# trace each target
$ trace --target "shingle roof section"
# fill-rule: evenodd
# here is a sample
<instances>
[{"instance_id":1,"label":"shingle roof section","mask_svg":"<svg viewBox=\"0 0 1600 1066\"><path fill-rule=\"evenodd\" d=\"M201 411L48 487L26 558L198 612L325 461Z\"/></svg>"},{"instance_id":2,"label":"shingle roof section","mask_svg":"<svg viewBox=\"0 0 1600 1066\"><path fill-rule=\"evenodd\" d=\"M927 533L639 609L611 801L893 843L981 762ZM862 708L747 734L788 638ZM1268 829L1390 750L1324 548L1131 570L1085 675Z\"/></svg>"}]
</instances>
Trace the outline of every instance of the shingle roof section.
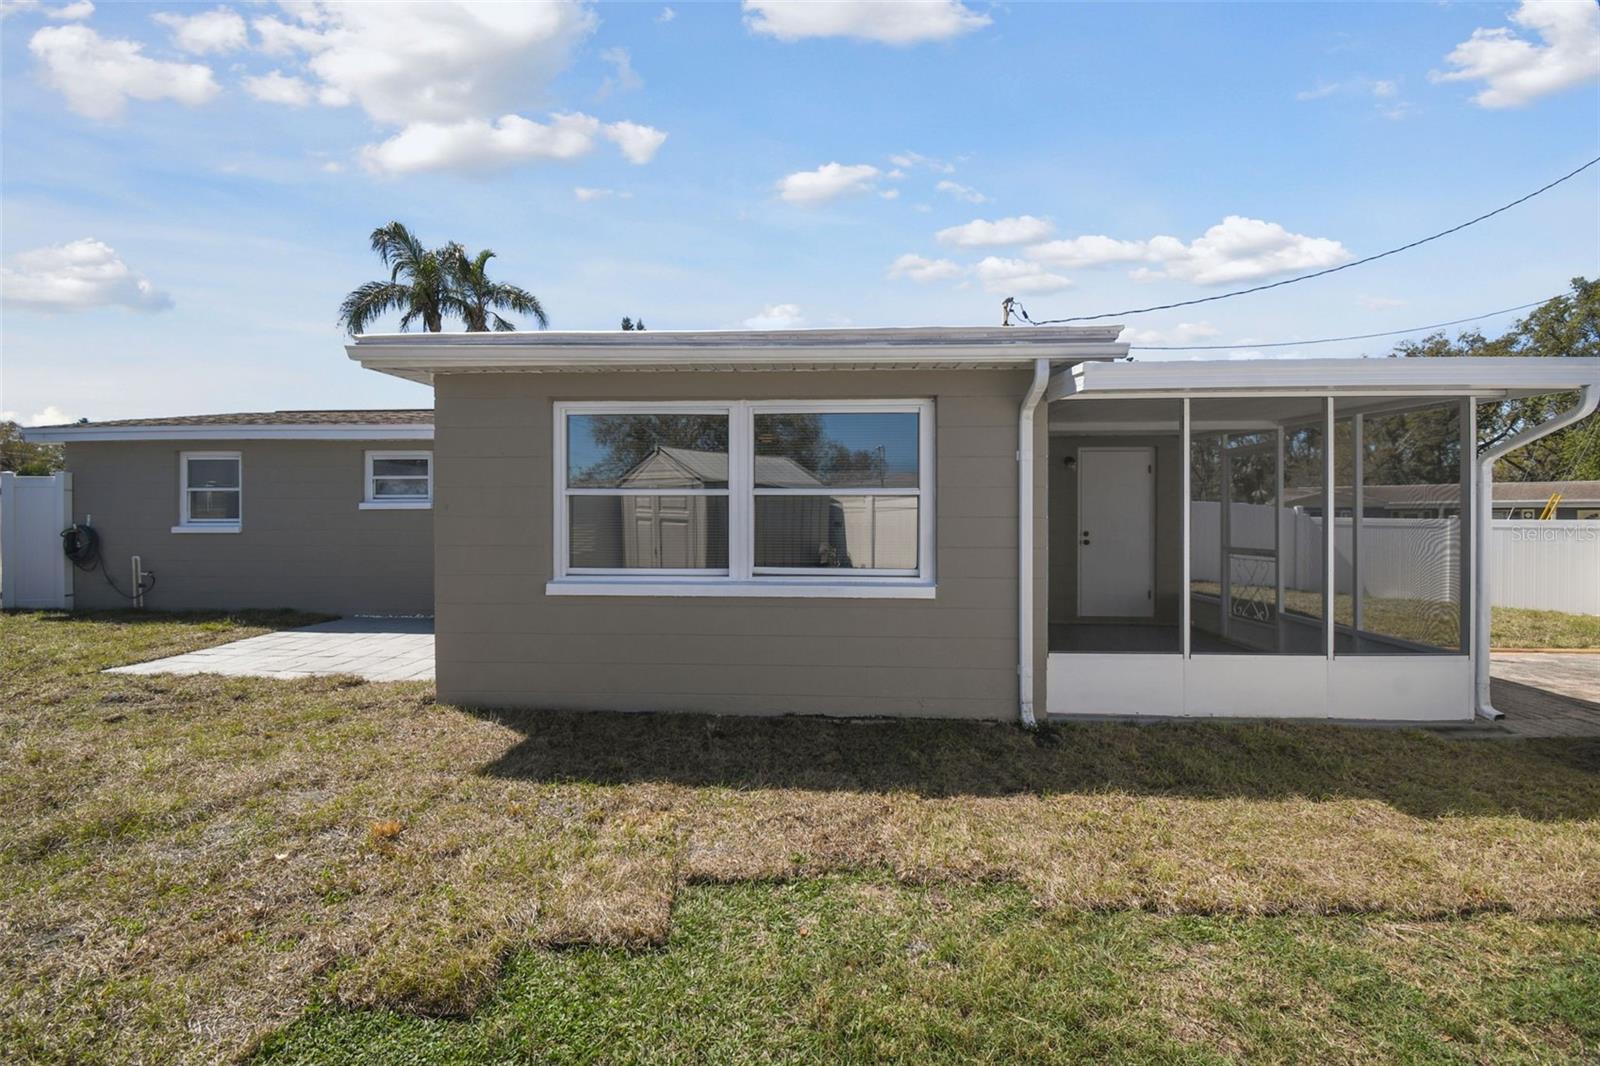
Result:
<instances>
[{"instance_id":1,"label":"shingle roof section","mask_svg":"<svg viewBox=\"0 0 1600 1066\"><path fill-rule=\"evenodd\" d=\"M338 425L432 425L434 413L431 408L418 409L302 410L194 415L71 423L61 426L35 428L176 426Z\"/></svg>"}]
</instances>

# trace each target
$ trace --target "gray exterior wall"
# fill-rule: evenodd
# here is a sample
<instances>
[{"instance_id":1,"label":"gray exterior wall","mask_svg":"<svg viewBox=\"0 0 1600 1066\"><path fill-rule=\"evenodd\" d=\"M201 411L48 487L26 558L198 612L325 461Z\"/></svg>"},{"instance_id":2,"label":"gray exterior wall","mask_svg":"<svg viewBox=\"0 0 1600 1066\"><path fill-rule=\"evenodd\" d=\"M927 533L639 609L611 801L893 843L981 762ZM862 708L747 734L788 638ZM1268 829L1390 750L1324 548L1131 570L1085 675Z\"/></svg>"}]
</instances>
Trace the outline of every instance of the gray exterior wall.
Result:
<instances>
[{"instance_id":1,"label":"gray exterior wall","mask_svg":"<svg viewBox=\"0 0 1600 1066\"><path fill-rule=\"evenodd\" d=\"M427 441L220 441L190 442L87 442L66 444L66 468L72 472L75 521L91 516L100 535L104 564L121 589L130 588L130 556L137 554L158 579L145 604L152 609L219 609L287 607L339 614L431 614L433 609L433 512L429 510L362 510L365 450L427 450ZM182 534L170 532L179 519L179 454L184 451L240 451L242 458L242 531L236 534ZM79 610L125 607L129 602L111 590L100 572L74 571L74 600Z\"/></svg>"},{"instance_id":2,"label":"gray exterior wall","mask_svg":"<svg viewBox=\"0 0 1600 1066\"><path fill-rule=\"evenodd\" d=\"M1017 415L1032 374L1018 371L842 372L801 373L444 374L435 377L437 659L439 699L469 705L650 711L982 718L1009 721L1017 719ZM926 397L936 401L936 598L930 600L546 596L553 571L553 403L560 400L901 399ZM1042 406L1036 438L1036 700L1042 714L1045 658L1046 430Z\"/></svg>"},{"instance_id":3,"label":"gray exterior wall","mask_svg":"<svg viewBox=\"0 0 1600 1066\"><path fill-rule=\"evenodd\" d=\"M1049 438L1049 532L1050 562L1048 579L1049 621L1059 623L1078 621L1077 573L1078 487L1076 474L1066 468L1065 458L1076 457L1079 447L1151 447L1155 449L1155 556L1154 623L1175 625L1179 621L1182 572L1181 443L1176 436L1081 436L1060 435Z\"/></svg>"}]
</instances>

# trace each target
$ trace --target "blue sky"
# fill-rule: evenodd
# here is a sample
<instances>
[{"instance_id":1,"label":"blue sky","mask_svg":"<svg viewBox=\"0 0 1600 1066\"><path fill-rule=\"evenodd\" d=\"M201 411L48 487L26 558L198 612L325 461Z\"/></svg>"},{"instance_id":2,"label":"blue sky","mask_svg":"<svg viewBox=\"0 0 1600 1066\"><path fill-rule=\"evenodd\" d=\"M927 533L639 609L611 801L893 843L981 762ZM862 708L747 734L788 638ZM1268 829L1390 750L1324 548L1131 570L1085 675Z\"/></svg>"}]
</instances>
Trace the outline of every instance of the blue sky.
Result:
<instances>
[{"instance_id":1,"label":"blue sky","mask_svg":"<svg viewBox=\"0 0 1600 1066\"><path fill-rule=\"evenodd\" d=\"M349 364L333 316L344 293L381 272L366 243L371 228L398 218L430 242L494 248L494 272L537 293L558 329L608 329L629 314L657 329L998 323L1000 297L1014 294L1039 318L1187 299L1350 260L1452 225L1531 190L1600 153L1600 8L1593 3L1176 5L748 4L481 6L130 4L4 0L0 258L5 262L0 408L26 421L305 407L428 405L429 391ZM1561 292L1570 276L1600 272L1600 166L1521 208L1421 250L1280 291L1124 321L1142 343L1245 343L1397 329L1524 303ZM1388 350L1374 341L1307 349L1303 354L1354 355Z\"/></svg>"}]
</instances>

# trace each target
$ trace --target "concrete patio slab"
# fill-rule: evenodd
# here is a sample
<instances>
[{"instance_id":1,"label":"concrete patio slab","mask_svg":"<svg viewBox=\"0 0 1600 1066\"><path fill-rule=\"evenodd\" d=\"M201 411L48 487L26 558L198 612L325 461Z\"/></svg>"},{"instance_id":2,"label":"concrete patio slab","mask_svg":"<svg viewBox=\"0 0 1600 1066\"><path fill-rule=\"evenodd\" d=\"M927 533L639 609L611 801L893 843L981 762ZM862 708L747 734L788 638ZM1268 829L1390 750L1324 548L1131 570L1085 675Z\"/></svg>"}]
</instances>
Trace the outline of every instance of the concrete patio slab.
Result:
<instances>
[{"instance_id":1,"label":"concrete patio slab","mask_svg":"<svg viewBox=\"0 0 1600 1066\"><path fill-rule=\"evenodd\" d=\"M288 679L349 673L370 681L431 681L434 677L434 635L432 618L343 618L331 622L254 637L190 653L109 669L109 673L138 674L211 674Z\"/></svg>"},{"instance_id":2,"label":"concrete patio slab","mask_svg":"<svg viewBox=\"0 0 1600 1066\"><path fill-rule=\"evenodd\" d=\"M1493 705L1506 716L1496 725L1514 735L1532 737L1600 737L1600 654L1552 653L1495 653L1491 662Z\"/></svg>"}]
</instances>

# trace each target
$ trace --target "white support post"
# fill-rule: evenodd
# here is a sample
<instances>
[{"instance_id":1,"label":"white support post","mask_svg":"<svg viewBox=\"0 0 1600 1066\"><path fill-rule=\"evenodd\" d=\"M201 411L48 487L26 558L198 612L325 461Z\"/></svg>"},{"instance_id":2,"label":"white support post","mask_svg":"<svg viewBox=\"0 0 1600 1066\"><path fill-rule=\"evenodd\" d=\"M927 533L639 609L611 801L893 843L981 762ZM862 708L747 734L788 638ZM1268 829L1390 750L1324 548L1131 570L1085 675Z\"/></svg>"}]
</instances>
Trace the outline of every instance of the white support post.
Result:
<instances>
[{"instance_id":1,"label":"white support post","mask_svg":"<svg viewBox=\"0 0 1600 1066\"><path fill-rule=\"evenodd\" d=\"M1357 414L1352 418L1353 485L1351 556L1352 614L1352 628L1357 634L1362 630L1364 618L1364 598L1362 584L1361 544L1364 507L1364 415Z\"/></svg>"},{"instance_id":2,"label":"white support post","mask_svg":"<svg viewBox=\"0 0 1600 1066\"><path fill-rule=\"evenodd\" d=\"M1325 657L1331 661L1334 657L1336 632L1335 616L1336 608L1335 564L1336 560L1335 515L1335 401L1331 395L1325 398L1323 477L1324 499L1324 645Z\"/></svg>"},{"instance_id":3,"label":"white support post","mask_svg":"<svg viewBox=\"0 0 1600 1066\"><path fill-rule=\"evenodd\" d=\"M1283 425L1278 425L1275 435L1275 484L1273 501L1275 593L1274 624L1276 650L1282 652L1284 641L1284 627L1285 583L1283 561L1283 543L1282 532L1284 509L1285 465L1285 436Z\"/></svg>"},{"instance_id":4,"label":"white support post","mask_svg":"<svg viewBox=\"0 0 1600 1066\"><path fill-rule=\"evenodd\" d=\"M1231 525L1232 507L1231 460L1228 434L1224 431L1219 437L1219 475L1220 479L1219 552L1220 611L1219 626L1222 638L1227 641L1230 629L1232 598L1231 567Z\"/></svg>"},{"instance_id":5,"label":"white support post","mask_svg":"<svg viewBox=\"0 0 1600 1066\"><path fill-rule=\"evenodd\" d=\"M1191 476L1191 423L1190 398L1181 398L1180 435L1181 529L1180 615L1179 619L1181 656L1185 659L1191 658L1191 622L1192 602L1191 579Z\"/></svg>"},{"instance_id":6,"label":"white support post","mask_svg":"<svg viewBox=\"0 0 1600 1066\"><path fill-rule=\"evenodd\" d=\"M1472 650L1471 634L1474 615L1473 598L1477 591L1473 563L1476 558L1475 544L1479 536L1488 537L1491 531L1486 527L1480 531L1474 528L1477 511L1475 504L1475 463L1477 432L1475 399L1462 398L1458 423L1460 438L1460 474L1461 496L1458 510L1460 539L1457 568L1461 650L1470 655Z\"/></svg>"}]
</instances>

